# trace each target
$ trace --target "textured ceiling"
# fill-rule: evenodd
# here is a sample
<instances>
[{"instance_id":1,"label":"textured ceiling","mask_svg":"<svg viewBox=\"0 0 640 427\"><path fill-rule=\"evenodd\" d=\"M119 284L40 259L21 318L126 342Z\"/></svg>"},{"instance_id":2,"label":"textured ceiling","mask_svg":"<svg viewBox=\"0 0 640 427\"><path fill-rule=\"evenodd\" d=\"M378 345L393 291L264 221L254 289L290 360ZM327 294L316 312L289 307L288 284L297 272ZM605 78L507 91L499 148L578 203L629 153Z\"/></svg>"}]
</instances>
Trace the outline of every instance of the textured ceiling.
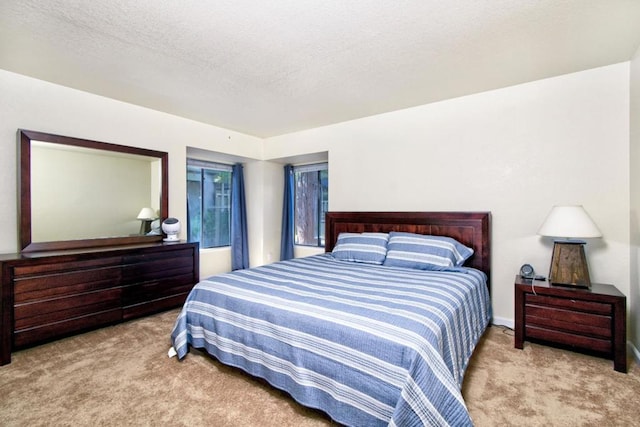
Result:
<instances>
[{"instance_id":1,"label":"textured ceiling","mask_svg":"<svg viewBox=\"0 0 640 427\"><path fill-rule=\"evenodd\" d=\"M0 68L256 136L268 137L464 95L629 60L640 44L640 0L264 0L123 0L101 1L79 0L0 0Z\"/></svg>"}]
</instances>

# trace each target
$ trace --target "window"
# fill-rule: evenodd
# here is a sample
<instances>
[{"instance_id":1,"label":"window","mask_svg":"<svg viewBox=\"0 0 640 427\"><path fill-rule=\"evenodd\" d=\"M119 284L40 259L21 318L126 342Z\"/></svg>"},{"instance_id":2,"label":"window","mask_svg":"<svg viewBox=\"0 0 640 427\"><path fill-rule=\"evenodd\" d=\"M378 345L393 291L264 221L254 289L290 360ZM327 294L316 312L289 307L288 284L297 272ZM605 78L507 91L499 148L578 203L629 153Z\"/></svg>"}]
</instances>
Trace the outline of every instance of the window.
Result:
<instances>
[{"instance_id":1,"label":"window","mask_svg":"<svg viewBox=\"0 0 640 427\"><path fill-rule=\"evenodd\" d=\"M188 214L187 227L188 242L200 242L200 248L224 247L230 245L232 166L199 160L187 159L187 210Z\"/></svg>"},{"instance_id":2,"label":"window","mask_svg":"<svg viewBox=\"0 0 640 427\"><path fill-rule=\"evenodd\" d=\"M325 214L328 208L328 163L322 163L299 166L294 166L294 221L295 233L294 244L299 245L324 247L325 241Z\"/></svg>"}]
</instances>

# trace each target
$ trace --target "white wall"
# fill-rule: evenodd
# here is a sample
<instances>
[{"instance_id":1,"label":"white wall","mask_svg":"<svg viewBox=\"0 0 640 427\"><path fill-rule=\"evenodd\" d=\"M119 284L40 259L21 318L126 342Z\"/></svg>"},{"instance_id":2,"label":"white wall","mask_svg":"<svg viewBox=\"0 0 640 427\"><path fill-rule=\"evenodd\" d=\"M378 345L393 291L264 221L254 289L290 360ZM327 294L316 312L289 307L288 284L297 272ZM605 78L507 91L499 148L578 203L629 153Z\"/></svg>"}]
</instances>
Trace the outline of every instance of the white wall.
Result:
<instances>
[{"instance_id":1,"label":"white wall","mask_svg":"<svg viewBox=\"0 0 640 427\"><path fill-rule=\"evenodd\" d=\"M169 215L186 222L186 146L214 151L248 159L260 159L263 141L257 138L159 112L0 70L0 151L0 216L4 224L11 225L4 229L3 238L0 242L0 253L15 252L18 248L17 223L17 157L16 131L20 128L169 152ZM201 276L230 270L229 249L205 251L201 255ZM246 187L261 187L261 182L245 181Z\"/></svg>"},{"instance_id":2,"label":"white wall","mask_svg":"<svg viewBox=\"0 0 640 427\"><path fill-rule=\"evenodd\" d=\"M285 157L305 150L309 152L329 150L329 210L492 211L493 302L496 321L511 324L513 317L513 280L521 264L528 262L546 276L549 267L552 243L537 236L536 231L554 204L583 204L603 232L604 238L590 242L586 247L592 279L598 282L613 283L625 294L629 295L629 63L615 65L530 83L268 139L264 147L265 159Z\"/></svg>"},{"instance_id":3,"label":"white wall","mask_svg":"<svg viewBox=\"0 0 640 427\"><path fill-rule=\"evenodd\" d=\"M281 159L321 152L329 152L330 210L485 210L493 212L493 298L495 319L508 324L513 320L513 278L522 263L529 262L545 275L550 261L551 243L536 236L536 231L553 204L582 203L605 235L603 239L590 242L587 251L593 280L614 284L629 297L632 313L638 312L637 272L631 290L629 237L631 220L629 154L629 117L630 71L629 62L596 69L273 138L267 141L0 70L0 194L0 216L8 227L0 244L0 254L17 250L16 129L23 128L169 152L170 216L186 219L186 146L244 157L248 205L251 265L257 265L278 258L282 197ZM201 276L229 270L229 250L212 250L201 253ZM638 95L638 59L632 62L635 100ZM640 194L640 185L635 183L632 194ZM637 112L632 125L639 128Z\"/></svg>"},{"instance_id":4,"label":"white wall","mask_svg":"<svg viewBox=\"0 0 640 427\"><path fill-rule=\"evenodd\" d=\"M245 180L255 183L260 183L260 185L251 187L245 185L246 200L247 206L250 259L250 265L255 266L270 263L279 260L279 245L281 230L281 214L283 187L282 165L276 163L260 161L251 163L245 166ZM263 209L266 205L270 209Z\"/></svg>"}]
</instances>

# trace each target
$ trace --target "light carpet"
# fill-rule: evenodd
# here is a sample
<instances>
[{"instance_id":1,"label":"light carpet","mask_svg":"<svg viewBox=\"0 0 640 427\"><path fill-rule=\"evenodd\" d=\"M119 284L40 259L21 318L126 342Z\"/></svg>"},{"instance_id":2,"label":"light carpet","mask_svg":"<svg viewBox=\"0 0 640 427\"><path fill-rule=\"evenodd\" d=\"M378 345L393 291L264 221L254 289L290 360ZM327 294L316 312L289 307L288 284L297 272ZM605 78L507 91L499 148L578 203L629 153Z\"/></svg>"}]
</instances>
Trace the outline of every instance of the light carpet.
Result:
<instances>
[{"instance_id":1,"label":"light carpet","mask_svg":"<svg viewBox=\"0 0 640 427\"><path fill-rule=\"evenodd\" d=\"M152 426L164 424L175 426L320 426L335 425L321 412L302 407L287 395L235 369L224 366L198 351L192 351L182 362L166 357L170 342L169 336L178 311L171 311L90 332L14 353L11 364L0 368L0 425L5 426ZM524 350L514 349L512 331L495 326L488 329L475 352L465 376L463 393L475 426L640 426L640 369L631 361L629 374L614 372L611 361L539 345L526 343Z\"/></svg>"}]
</instances>

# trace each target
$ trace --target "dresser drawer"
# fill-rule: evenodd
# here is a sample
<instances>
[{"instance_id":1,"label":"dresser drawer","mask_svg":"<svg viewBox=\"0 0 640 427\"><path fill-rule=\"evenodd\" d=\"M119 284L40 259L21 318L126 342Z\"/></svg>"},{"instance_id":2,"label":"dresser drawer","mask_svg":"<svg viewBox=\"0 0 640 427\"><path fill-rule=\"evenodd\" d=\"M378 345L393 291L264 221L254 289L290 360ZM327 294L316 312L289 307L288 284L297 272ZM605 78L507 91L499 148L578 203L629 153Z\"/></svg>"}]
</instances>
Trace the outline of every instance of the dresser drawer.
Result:
<instances>
[{"instance_id":1,"label":"dresser drawer","mask_svg":"<svg viewBox=\"0 0 640 427\"><path fill-rule=\"evenodd\" d=\"M121 271L117 266L109 266L95 269L77 270L65 270L45 275L33 276L20 276L16 277L14 287L14 304L40 300L56 298L90 292L119 286Z\"/></svg>"},{"instance_id":2,"label":"dresser drawer","mask_svg":"<svg viewBox=\"0 0 640 427\"><path fill-rule=\"evenodd\" d=\"M163 310L178 307L184 303L189 292L186 292L173 294L169 296L158 298L152 300L142 301L136 304L123 307L122 315L124 320L126 320L154 313Z\"/></svg>"},{"instance_id":3,"label":"dresser drawer","mask_svg":"<svg viewBox=\"0 0 640 427\"><path fill-rule=\"evenodd\" d=\"M17 330L13 331L13 344L16 348L20 348L48 341L76 333L93 329L97 327L116 323L122 321L122 310L119 306L118 308L89 314L84 316L68 318L63 321L39 325L35 327Z\"/></svg>"},{"instance_id":4,"label":"dresser drawer","mask_svg":"<svg viewBox=\"0 0 640 427\"><path fill-rule=\"evenodd\" d=\"M125 266L122 270L122 283L125 285L145 282L189 275L193 283L195 273L193 260L188 258L178 258L174 260L167 260L142 264L130 265Z\"/></svg>"},{"instance_id":5,"label":"dresser drawer","mask_svg":"<svg viewBox=\"0 0 640 427\"><path fill-rule=\"evenodd\" d=\"M194 259L194 251L188 248L169 252L159 252L147 254L134 255L125 257L122 269L123 278L123 284L141 282L185 274L189 274L194 275L195 268Z\"/></svg>"},{"instance_id":6,"label":"dresser drawer","mask_svg":"<svg viewBox=\"0 0 640 427\"><path fill-rule=\"evenodd\" d=\"M142 301L162 298L179 293L188 293L194 286L192 273L185 274L134 284L126 286L122 289L122 300L124 306L135 304Z\"/></svg>"},{"instance_id":7,"label":"dresser drawer","mask_svg":"<svg viewBox=\"0 0 640 427\"><path fill-rule=\"evenodd\" d=\"M64 320L87 315L93 312L98 312L117 308L121 307L121 288L111 289L74 295L51 299L44 299L31 302L14 304L14 326L16 330L32 327L41 324L49 324L59 322Z\"/></svg>"},{"instance_id":8,"label":"dresser drawer","mask_svg":"<svg viewBox=\"0 0 640 427\"><path fill-rule=\"evenodd\" d=\"M18 265L13 268L14 274L14 280L17 280L32 277L83 270L119 266L121 258L117 256L109 256L104 258L96 257L91 257L90 259L69 261L64 259L60 259L55 262L37 262Z\"/></svg>"}]
</instances>

